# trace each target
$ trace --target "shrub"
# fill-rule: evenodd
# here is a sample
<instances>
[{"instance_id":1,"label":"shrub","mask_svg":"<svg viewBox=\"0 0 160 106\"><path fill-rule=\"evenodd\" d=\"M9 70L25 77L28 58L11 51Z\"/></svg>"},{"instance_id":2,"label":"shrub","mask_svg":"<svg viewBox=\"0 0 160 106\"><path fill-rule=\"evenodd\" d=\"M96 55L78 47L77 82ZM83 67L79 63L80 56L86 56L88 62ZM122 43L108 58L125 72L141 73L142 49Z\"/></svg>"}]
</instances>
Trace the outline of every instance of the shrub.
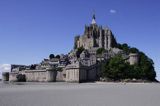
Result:
<instances>
[{"instance_id":1,"label":"shrub","mask_svg":"<svg viewBox=\"0 0 160 106\"><path fill-rule=\"evenodd\" d=\"M18 82L25 82L26 80L26 76L23 74L18 74L16 77Z\"/></svg>"},{"instance_id":2,"label":"shrub","mask_svg":"<svg viewBox=\"0 0 160 106\"><path fill-rule=\"evenodd\" d=\"M81 48L78 48L76 52L76 56L79 58L81 53L85 50L83 47L79 47Z\"/></svg>"},{"instance_id":3,"label":"shrub","mask_svg":"<svg viewBox=\"0 0 160 106\"><path fill-rule=\"evenodd\" d=\"M101 48L97 49L96 53L99 54L101 54L105 52L105 49L104 48Z\"/></svg>"}]
</instances>

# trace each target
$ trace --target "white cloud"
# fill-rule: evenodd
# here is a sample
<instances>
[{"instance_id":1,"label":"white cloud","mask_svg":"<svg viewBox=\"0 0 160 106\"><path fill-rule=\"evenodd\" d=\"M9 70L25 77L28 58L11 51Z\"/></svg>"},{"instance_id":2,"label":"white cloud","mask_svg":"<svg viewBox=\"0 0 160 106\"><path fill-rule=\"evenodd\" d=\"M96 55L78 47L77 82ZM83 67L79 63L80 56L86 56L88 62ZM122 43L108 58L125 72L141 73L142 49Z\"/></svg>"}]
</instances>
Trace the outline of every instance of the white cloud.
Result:
<instances>
[{"instance_id":1,"label":"white cloud","mask_svg":"<svg viewBox=\"0 0 160 106\"><path fill-rule=\"evenodd\" d=\"M2 77L2 72L10 72L11 70L11 65L9 64L0 64L0 80Z\"/></svg>"},{"instance_id":2,"label":"white cloud","mask_svg":"<svg viewBox=\"0 0 160 106\"><path fill-rule=\"evenodd\" d=\"M117 12L116 10L112 9L111 8L109 12L113 14Z\"/></svg>"}]
</instances>

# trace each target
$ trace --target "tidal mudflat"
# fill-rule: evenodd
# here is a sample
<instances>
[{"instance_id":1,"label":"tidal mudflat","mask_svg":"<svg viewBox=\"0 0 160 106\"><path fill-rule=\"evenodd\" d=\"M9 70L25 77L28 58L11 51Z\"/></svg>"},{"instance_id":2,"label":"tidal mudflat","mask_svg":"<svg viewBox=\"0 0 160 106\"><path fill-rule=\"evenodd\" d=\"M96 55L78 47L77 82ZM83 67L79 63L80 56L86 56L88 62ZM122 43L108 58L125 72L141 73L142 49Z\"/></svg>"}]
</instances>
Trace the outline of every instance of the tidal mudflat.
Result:
<instances>
[{"instance_id":1,"label":"tidal mudflat","mask_svg":"<svg viewBox=\"0 0 160 106\"><path fill-rule=\"evenodd\" d=\"M5 84L1 82L0 83L0 106L160 106L160 84L156 83L125 83L127 84L121 83L83 83L79 84L75 83L64 83L60 82L56 83L23 83Z\"/></svg>"}]
</instances>

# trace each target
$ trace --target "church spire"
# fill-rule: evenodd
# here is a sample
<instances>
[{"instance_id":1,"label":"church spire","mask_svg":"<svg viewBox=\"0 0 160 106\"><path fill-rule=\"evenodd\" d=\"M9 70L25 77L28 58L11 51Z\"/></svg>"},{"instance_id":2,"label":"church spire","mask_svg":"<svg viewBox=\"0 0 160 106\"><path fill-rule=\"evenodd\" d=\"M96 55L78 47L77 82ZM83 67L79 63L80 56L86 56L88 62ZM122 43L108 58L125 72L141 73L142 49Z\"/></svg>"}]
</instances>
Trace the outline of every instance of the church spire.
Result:
<instances>
[{"instance_id":1,"label":"church spire","mask_svg":"<svg viewBox=\"0 0 160 106\"><path fill-rule=\"evenodd\" d=\"M90 24L96 24L96 20L95 13L93 13L92 19L92 23Z\"/></svg>"}]
</instances>

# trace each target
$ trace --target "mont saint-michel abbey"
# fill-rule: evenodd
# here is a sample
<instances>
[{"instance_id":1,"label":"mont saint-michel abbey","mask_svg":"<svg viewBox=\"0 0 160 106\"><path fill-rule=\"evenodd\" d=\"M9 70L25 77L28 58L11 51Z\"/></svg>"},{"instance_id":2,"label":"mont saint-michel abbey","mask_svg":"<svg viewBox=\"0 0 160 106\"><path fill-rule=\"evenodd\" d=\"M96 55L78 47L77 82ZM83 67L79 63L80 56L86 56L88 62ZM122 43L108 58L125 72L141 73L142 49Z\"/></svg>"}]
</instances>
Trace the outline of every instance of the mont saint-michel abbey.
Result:
<instances>
[{"instance_id":1,"label":"mont saint-michel abbey","mask_svg":"<svg viewBox=\"0 0 160 106\"><path fill-rule=\"evenodd\" d=\"M90 25L91 26L85 26L85 30L83 35L81 36L76 36L75 39L75 43L74 48L76 49L80 47L84 47L84 49L102 48L106 49L107 50L116 46L116 41L110 29L106 28L101 27L103 26L98 26L96 23L95 19L95 15L93 15L92 22Z\"/></svg>"},{"instance_id":2,"label":"mont saint-michel abbey","mask_svg":"<svg viewBox=\"0 0 160 106\"><path fill-rule=\"evenodd\" d=\"M22 79L20 78L25 78L25 81L48 82L62 81L71 82L81 82L92 81L96 81L100 80L101 74L101 63L105 62L110 58L118 54L122 54L126 62L128 62L132 65L137 63L138 61L138 54L134 53L127 55L127 54L123 52L123 50L117 48L117 42L114 35L113 35L111 30L109 28L105 28L97 24L95 14L94 14L92 18L91 24L87 26L88 25L85 26L83 35L75 36L74 45L73 49L67 54L65 56L64 54L56 56L50 56L50 58L42 60L43 61L38 64L34 64L29 66L23 65L11 65L11 72L7 74L3 72L3 80L10 81L17 81ZM96 52L101 50L104 50L104 52L99 54L100 53Z\"/></svg>"}]
</instances>

